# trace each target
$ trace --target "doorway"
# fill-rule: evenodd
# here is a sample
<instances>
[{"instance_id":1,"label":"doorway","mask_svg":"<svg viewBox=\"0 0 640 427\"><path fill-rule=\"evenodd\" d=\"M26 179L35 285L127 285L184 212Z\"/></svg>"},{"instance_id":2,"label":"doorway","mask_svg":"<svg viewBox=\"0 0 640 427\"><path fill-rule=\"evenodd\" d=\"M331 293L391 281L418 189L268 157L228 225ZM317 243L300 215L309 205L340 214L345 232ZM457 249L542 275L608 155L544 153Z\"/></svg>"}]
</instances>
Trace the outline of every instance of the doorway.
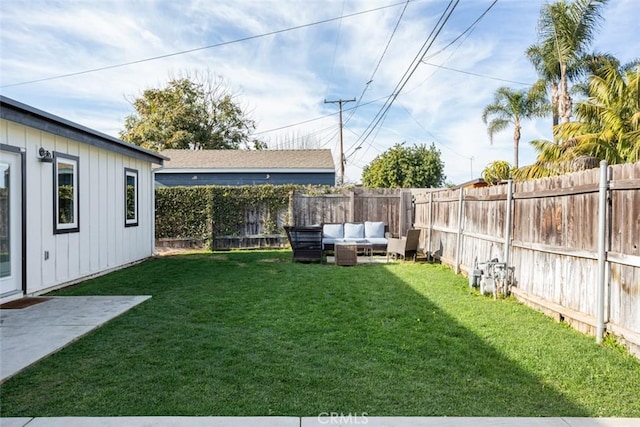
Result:
<instances>
[{"instance_id":1,"label":"doorway","mask_svg":"<svg viewBox=\"0 0 640 427\"><path fill-rule=\"evenodd\" d=\"M24 277L23 247L24 243L23 216L23 173L24 153L18 148L0 144L1 155L0 160L0 298L5 298L15 294L23 294L25 290L23 281Z\"/></svg>"}]
</instances>

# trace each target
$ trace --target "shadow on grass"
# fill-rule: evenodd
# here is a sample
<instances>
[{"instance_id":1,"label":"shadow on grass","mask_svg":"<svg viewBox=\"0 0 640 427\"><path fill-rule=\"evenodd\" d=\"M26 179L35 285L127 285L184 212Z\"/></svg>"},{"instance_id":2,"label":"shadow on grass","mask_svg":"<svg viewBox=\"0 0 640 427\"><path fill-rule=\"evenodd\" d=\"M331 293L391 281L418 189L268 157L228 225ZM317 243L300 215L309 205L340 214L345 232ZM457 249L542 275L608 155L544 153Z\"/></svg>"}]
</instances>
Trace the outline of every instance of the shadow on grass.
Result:
<instances>
[{"instance_id":1,"label":"shadow on grass","mask_svg":"<svg viewBox=\"0 0 640 427\"><path fill-rule=\"evenodd\" d=\"M274 415L315 416L325 412L364 413L373 416L590 416L587 411L512 362L394 274L391 266L377 265L342 268L329 265L289 264L289 252L253 252L216 255L190 255L158 259L64 290L57 295L152 294L153 299L1 385L2 416L191 415Z\"/></svg>"}]
</instances>

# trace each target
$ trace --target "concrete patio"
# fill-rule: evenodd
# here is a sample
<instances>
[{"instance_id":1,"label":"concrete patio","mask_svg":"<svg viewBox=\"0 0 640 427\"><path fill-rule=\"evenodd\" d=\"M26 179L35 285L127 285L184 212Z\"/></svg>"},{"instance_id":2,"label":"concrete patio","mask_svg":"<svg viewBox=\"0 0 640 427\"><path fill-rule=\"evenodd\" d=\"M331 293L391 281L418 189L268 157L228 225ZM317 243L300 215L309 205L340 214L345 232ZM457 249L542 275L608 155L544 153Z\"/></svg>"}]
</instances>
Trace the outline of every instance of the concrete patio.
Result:
<instances>
[{"instance_id":1,"label":"concrete patio","mask_svg":"<svg viewBox=\"0 0 640 427\"><path fill-rule=\"evenodd\" d=\"M0 383L43 358L59 350L116 317L152 297L148 296L80 296L76 297L52 297L46 301L18 309L0 309Z\"/></svg>"}]
</instances>

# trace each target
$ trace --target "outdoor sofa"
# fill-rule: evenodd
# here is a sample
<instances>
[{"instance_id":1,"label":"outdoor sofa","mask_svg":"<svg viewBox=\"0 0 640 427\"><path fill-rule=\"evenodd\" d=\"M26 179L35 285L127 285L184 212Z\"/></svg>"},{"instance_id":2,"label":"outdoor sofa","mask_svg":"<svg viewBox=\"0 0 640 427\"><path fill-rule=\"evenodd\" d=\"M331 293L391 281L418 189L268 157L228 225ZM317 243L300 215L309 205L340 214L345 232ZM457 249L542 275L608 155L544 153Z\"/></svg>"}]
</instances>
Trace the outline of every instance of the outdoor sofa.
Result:
<instances>
[{"instance_id":1,"label":"outdoor sofa","mask_svg":"<svg viewBox=\"0 0 640 427\"><path fill-rule=\"evenodd\" d=\"M366 221L363 223L326 223L322 225L322 242L323 252L334 251L336 243L356 243L371 244L371 248L373 252L386 252L389 234L387 225L383 222Z\"/></svg>"}]
</instances>

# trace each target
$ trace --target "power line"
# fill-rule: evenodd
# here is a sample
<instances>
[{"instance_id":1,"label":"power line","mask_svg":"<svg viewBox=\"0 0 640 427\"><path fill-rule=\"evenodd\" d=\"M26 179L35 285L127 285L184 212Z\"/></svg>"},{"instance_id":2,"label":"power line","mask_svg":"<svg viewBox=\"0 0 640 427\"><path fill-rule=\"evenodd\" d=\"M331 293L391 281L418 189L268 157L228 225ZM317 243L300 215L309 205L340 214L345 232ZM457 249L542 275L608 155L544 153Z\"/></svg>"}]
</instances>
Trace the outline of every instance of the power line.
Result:
<instances>
[{"instance_id":1,"label":"power line","mask_svg":"<svg viewBox=\"0 0 640 427\"><path fill-rule=\"evenodd\" d=\"M364 94L368 88L369 84L373 82L375 75L381 64L391 43L391 42L395 35L406 10L410 0L407 0L401 12L394 28L389 38L380 58L369 79L365 85L361 94L357 101L355 106L351 110L349 116L345 119L345 124L349 122L352 117L359 106Z\"/></svg>"},{"instance_id":2,"label":"power line","mask_svg":"<svg viewBox=\"0 0 640 427\"><path fill-rule=\"evenodd\" d=\"M470 158L455 151L446 145L438 142L436 137L425 127L417 120L405 106L400 103L398 103L407 113L412 120L422 129L433 138L433 142L437 144L442 147L446 148L448 150L452 153L460 157L461 157L468 159Z\"/></svg>"},{"instance_id":3,"label":"power line","mask_svg":"<svg viewBox=\"0 0 640 427\"><path fill-rule=\"evenodd\" d=\"M452 68L427 62L422 62L427 65L455 72L461 73L478 77L528 86L532 86L532 83L526 83L480 74ZM258 135L273 132L324 119L339 114L335 112L291 124L258 132L254 132L252 135ZM389 94L366 102L357 104L353 107L342 110L351 112L359 107L368 105L379 101L383 99L387 99L393 95ZM345 151L350 151L358 142Z\"/></svg>"},{"instance_id":4,"label":"power line","mask_svg":"<svg viewBox=\"0 0 640 427\"><path fill-rule=\"evenodd\" d=\"M268 133L304 124L315 121L324 119L339 114L338 111L334 113L330 113L325 115L302 121L287 125L258 132L254 132L251 136L258 135ZM360 104L360 106L365 106L379 101L387 98L391 95L386 95ZM350 108L346 108L342 111L349 111L356 108L355 106Z\"/></svg>"},{"instance_id":5,"label":"power line","mask_svg":"<svg viewBox=\"0 0 640 427\"><path fill-rule=\"evenodd\" d=\"M506 82L511 83L528 86L533 86L533 84L529 83L520 82L496 77L485 75L480 74L466 71L452 68L423 61L424 64L427 65L447 70L473 76L489 79Z\"/></svg>"},{"instance_id":6,"label":"power line","mask_svg":"<svg viewBox=\"0 0 640 427\"><path fill-rule=\"evenodd\" d=\"M81 71L16 83L0 86L0 88L6 88L59 79L113 69L166 58L224 46L288 32L322 24L353 17L398 6L405 2L401 2L357 12L337 17L322 20L256 35L219 43L166 54L133 61L110 65Z\"/></svg>"},{"instance_id":7,"label":"power line","mask_svg":"<svg viewBox=\"0 0 640 427\"><path fill-rule=\"evenodd\" d=\"M337 35L336 33L336 39L334 47L333 57L332 58L330 70L330 77L334 76L333 75L334 68L335 62L335 58L337 54L338 46L340 38L341 32L342 23L342 19L339 20ZM347 0L343 0L342 7L340 15L344 14L344 9L346 1Z\"/></svg>"},{"instance_id":8,"label":"power line","mask_svg":"<svg viewBox=\"0 0 640 427\"><path fill-rule=\"evenodd\" d=\"M495 5L498 0L494 0L482 13L479 17L475 19L473 23L466 28L462 33L455 38L443 48L434 54L429 56L429 58L433 57L441 53L445 50L452 45L462 37L466 35L465 41L477 25ZM405 107L401 105L403 108L409 115L418 125L435 139L437 139L413 117L409 111ZM465 157L454 151L445 145L441 145L446 148L458 156ZM426 62L424 55L420 62L438 67L434 64ZM446 68L445 66L440 68ZM481 77L485 76L477 75ZM355 151L352 153L355 154Z\"/></svg>"},{"instance_id":9,"label":"power line","mask_svg":"<svg viewBox=\"0 0 640 427\"><path fill-rule=\"evenodd\" d=\"M460 34L449 43L437 52L422 60L423 63L425 60L433 58L441 53L453 44L468 32L472 30L475 26L496 4L498 0L494 0L480 16Z\"/></svg>"},{"instance_id":10,"label":"power line","mask_svg":"<svg viewBox=\"0 0 640 427\"><path fill-rule=\"evenodd\" d=\"M477 25L492 8L496 4L498 0L494 0L483 12L479 17L460 34L444 47L437 52L422 60L423 63L427 64L427 60L436 56L443 52L451 46L457 41L464 36L464 38L449 55L440 65L444 65L454 54L460 47L469 37L475 29ZM421 86L428 80L436 74L438 70L435 70L432 74L427 77L419 84L411 90L414 90Z\"/></svg>"},{"instance_id":11,"label":"power line","mask_svg":"<svg viewBox=\"0 0 640 427\"><path fill-rule=\"evenodd\" d=\"M450 0L435 26L403 75L400 81L393 92L368 126L363 133L358 147L362 147L363 144L378 126L386 116L390 108L410 79L431 47L458 4L459 0Z\"/></svg>"}]
</instances>

